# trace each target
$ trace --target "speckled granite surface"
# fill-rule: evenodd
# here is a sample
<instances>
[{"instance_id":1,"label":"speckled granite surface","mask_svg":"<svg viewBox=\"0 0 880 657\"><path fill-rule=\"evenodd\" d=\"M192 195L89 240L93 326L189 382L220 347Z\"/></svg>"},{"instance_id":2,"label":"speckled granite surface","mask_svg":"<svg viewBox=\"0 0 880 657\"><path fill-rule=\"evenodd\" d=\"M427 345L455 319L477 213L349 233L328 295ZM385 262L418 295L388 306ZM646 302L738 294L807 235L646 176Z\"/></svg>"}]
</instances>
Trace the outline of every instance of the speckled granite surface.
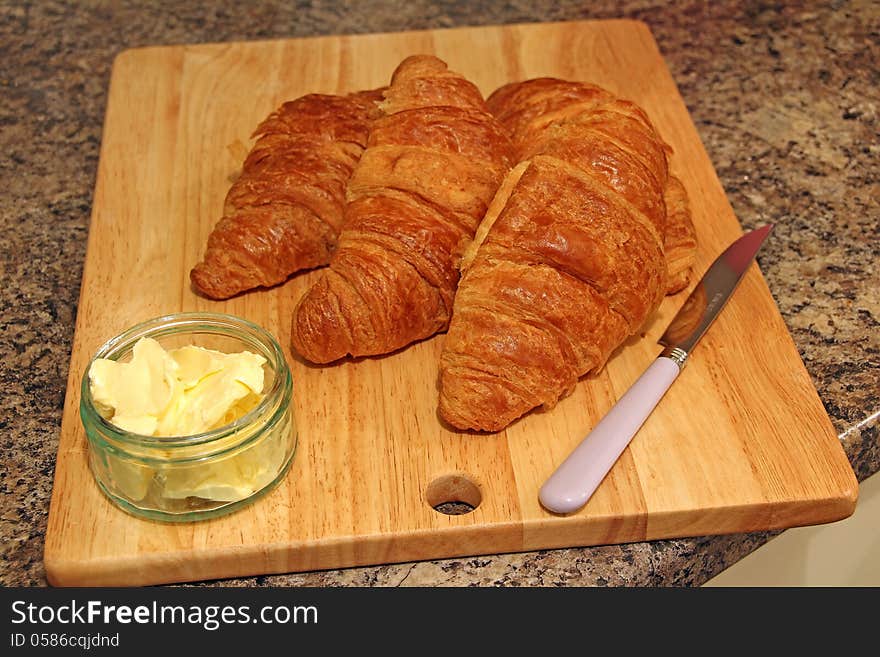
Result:
<instances>
[{"instance_id":1,"label":"speckled granite surface","mask_svg":"<svg viewBox=\"0 0 880 657\"><path fill-rule=\"evenodd\" d=\"M0 452L2 496L0 507L0 585L45 585L42 552L61 415L111 63L118 51L137 46L572 19L630 17L649 23L737 214L746 228L775 220L777 233L758 258L770 287L860 480L880 469L877 417L880 410L880 155L878 112L880 95L880 6L870 0L827 2L653 2L645 0L458 2L288 2L15 2L0 0L0 166L4 192L0 197ZM213 582L226 585L481 585L699 585L772 537L773 532L427 562Z\"/></svg>"}]
</instances>

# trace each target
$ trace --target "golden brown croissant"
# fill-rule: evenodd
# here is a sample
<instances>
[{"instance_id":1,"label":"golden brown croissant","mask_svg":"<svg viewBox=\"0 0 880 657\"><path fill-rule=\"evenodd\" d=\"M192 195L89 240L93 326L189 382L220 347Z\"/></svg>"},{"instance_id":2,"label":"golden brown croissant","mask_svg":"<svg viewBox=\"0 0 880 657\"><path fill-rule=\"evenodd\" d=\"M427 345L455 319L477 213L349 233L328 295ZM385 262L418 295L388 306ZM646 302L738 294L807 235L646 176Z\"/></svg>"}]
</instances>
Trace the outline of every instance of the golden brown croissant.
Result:
<instances>
[{"instance_id":1,"label":"golden brown croissant","mask_svg":"<svg viewBox=\"0 0 880 657\"><path fill-rule=\"evenodd\" d=\"M667 295L682 290L688 284L696 252L696 237L686 191L682 183L677 177L670 175L665 194L665 201L667 216L664 246L668 274L667 287Z\"/></svg>"},{"instance_id":2,"label":"golden brown croissant","mask_svg":"<svg viewBox=\"0 0 880 657\"><path fill-rule=\"evenodd\" d=\"M208 238L204 259L193 268L190 275L194 287L209 298L222 299L259 286L271 286L282 282L297 271L327 264L335 247L342 224L346 184L365 147L371 118L377 114L376 104L381 98L381 89L342 96L311 94L285 103L259 125L253 136L258 138L244 163L242 172L227 194L223 215Z\"/></svg>"},{"instance_id":3,"label":"golden brown croissant","mask_svg":"<svg viewBox=\"0 0 880 657\"><path fill-rule=\"evenodd\" d=\"M639 107L593 85L544 78L503 86L487 100L491 111L511 130L520 162L505 179L463 263L463 272L441 358L440 413L456 427L497 431L536 406L552 407L584 374L600 369L616 347L639 330L667 291L686 283L692 237L684 188L675 181L670 185L667 158L669 150ZM669 238L678 259L668 270L663 251L670 222L678 228ZM668 222L667 202L676 220Z\"/></svg>"},{"instance_id":4,"label":"golden brown croissant","mask_svg":"<svg viewBox=\"0 0 880 657\"><path fill-rule=\"evenodd\" d=\"M488 111L478 88L433 56L410 56L395 70L381 106L384 116L373 123L367 147L349 183L344 228L329 267L296 306L292 322L292 344L309 361L327 363L348 355L359 356L388 353L447 328L459 275L457 266L463 246L469 241L510 164L512 146L506 132Z\"/></svg>"}]
</instances>

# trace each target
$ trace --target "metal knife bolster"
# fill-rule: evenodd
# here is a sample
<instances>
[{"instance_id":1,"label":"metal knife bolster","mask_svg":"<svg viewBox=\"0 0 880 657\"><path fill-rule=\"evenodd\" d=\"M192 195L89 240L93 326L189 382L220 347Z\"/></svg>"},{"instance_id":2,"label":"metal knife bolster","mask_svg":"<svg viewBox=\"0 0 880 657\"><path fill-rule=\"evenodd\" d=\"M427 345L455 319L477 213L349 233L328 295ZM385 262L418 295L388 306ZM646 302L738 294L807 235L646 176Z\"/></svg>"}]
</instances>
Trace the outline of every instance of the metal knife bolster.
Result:
<instances>
[{"instance_id":1,"label":"metal knife bolster","mask_svg":"<svg viewBox=\"0 0 880 657\"><path fill-rule=\"evenodd\" d=\"M684 368L689 355L689 353L680 347L673 345L667 345L661 353L659 357L665 357L673 361L678 367L680 371Z\"/></svg>"}]
</instances>

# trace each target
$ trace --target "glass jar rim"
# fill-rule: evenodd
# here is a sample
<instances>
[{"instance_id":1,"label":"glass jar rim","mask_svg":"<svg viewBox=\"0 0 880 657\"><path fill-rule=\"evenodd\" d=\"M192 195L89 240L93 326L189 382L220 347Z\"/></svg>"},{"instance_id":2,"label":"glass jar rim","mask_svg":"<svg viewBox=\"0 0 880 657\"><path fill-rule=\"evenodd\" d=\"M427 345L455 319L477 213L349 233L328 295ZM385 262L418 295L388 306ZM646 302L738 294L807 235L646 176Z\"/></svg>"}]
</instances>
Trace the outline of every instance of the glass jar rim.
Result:
<instances>
[{"instance_id":1,"label":"glass jar rim","mask_svg":"<svg viewBox=\"0 0 880 657\"><path fill-rule=\"evenodd\" d=\"M139 323L108 340L97 350L90 360L82 377L80 410L89 416L89 421L100 425L103 432L121 443L145 447L166 449L207 444L227 438L261 417L280 395L285 396L285 388L289 388L292 383L288 365L278 342L267 330L248 320L230 314L210 312L181 312L159 316ZM260 403L236 420L215 429L194 434L173 436L155 436L135 433L118 427L102 416L95 407L91 394L89 375L92 365L96 359L116 355L127 347L131 348L142 337L161 337L178 333L199 332L226 334L230 331L239 331L249 338L249 342L260 346L272 356L272 366L276 373L272 386L264 395ZM273 415L285 411L283 402Z\"/></svg>"}]
</instances>

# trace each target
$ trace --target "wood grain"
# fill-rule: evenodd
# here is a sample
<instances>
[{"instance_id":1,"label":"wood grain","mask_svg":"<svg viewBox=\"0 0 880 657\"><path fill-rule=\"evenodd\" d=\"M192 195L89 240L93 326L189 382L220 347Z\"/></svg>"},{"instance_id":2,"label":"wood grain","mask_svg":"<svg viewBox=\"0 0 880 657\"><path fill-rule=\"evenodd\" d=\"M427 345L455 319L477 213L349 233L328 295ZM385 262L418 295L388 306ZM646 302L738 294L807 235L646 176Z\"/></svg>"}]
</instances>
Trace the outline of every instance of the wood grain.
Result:
<instances>
[{"instance_id":1,"label":"wood grain","mask_svg":"<svg viewBox=\"0 0 880 657\"><path fill-rule=\"evenodd\" d=\"M288 349L291 310L316 273L298 275L282 286L217 303L194 295L186 274L198 259L256 124L280 103L309 92L344 92L383 85L401 59L413 53L434 53L473 80L486 95L507 81L549 75L594 82L643 105L675 152L673 167L691 194L699 243L697 274L742 231L647 26L630 20L525 25L310 39L136 49L119 54L113 69L45 548L46 572L54 585L136 585L548 548L779 528L837 520L853 513L857 481L757 266L752 268L676 383L585 508L566 518L546 513L537 502L540 484L661 350L655 342L690 290L666 299L641 338L625 343L600 375L586 379L551 412L534 412L499 434L483 435L453 432L437 419L437 367L442 335L395 354L328 367L310 367L290 354L299 445L289 476L274 492L238 513L207 522L173 525L135 519L104 499L88 470L86 441L78 413L78 386L90 356L105 340L141 320L181 310L215 310L240 315L269 328ZM474 512L453 517L436 512L425 499L430 482L457 473L478 485L481 500Z\"/></svg>"}]
</instances>

